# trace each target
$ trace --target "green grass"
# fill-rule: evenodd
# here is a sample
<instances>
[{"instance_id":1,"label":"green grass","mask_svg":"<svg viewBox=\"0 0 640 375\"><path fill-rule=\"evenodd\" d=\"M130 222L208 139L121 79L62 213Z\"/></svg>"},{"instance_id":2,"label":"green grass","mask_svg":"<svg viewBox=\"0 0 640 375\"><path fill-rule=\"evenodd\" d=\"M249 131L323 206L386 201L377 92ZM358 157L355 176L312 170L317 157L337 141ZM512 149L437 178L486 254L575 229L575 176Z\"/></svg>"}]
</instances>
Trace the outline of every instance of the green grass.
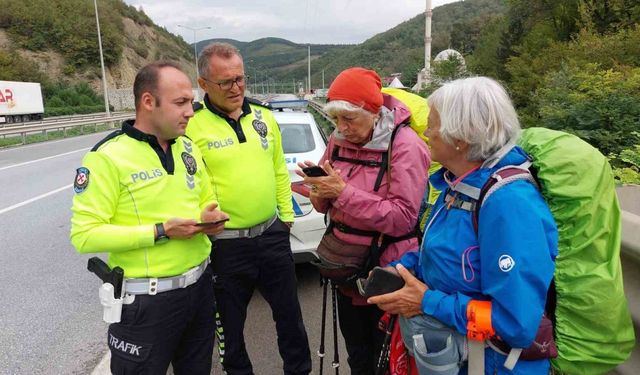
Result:
<instances>
[{"instance_id":1,"label":"green grass","mask_svg":"<svg viewBox=\"0 0 640 375\"><path fill-rule=\"evenodd\" d=\"M108 124L102 124L100 125L87 125L67 129L66 134L66 138L82 135L106 131L114 128ZM64 130L56 130L47 132L47 136L41 133L26 135L25 144L30 144L60 139L65 138ZM22 144L22 136L19 135L15 136L8 136L4 138L0 138L0 148L14 146Z\"/></svg>"}]
</instances>

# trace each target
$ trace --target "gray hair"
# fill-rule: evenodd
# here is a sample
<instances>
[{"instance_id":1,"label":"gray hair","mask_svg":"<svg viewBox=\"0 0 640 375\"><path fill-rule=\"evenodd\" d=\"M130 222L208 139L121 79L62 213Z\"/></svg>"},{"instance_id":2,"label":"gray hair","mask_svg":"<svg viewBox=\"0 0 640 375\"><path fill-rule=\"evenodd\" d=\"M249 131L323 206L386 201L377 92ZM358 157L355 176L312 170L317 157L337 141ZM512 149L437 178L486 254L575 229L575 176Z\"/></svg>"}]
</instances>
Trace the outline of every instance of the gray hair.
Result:
<instances>
[{"instance_id":1,"label":"gray hair","mask_svg":"<svg viewBox=\"0 0 640 375\"><path fill-rule=\"evenodd\" d=\"M459 79L445 84L430 95L427 100L430 107L436 110L440 116L440 135L444 142L451 144L456 140L460 140L470 145L469 152L467 156L468 160L478 161L487 159L505 145L511 142L515 143L520 133L520 126L517 114L509 97L503 86L494 80L486 77L473 77L471 78Z\"/></svg>"},{"instance_id":2,"label":"gray hair","mask_svg":"<svg viewBox=\"0 0 640 375\"><path fill-rule=\"evenodd\" d=\"M236 47L228 43L219 42L215 42L208 45L201 50L197 60L198 68L198 75L204 77L208 77L209 71L209 61L212 56L217 56L223 58L228 59L236 55L242 59L240 52Z\"/></svg>"},{"instance_id":3,"label":"gray hair","mask_svg":"<svg viewBox=\"0 0 640 375\"><path fill-rule=\"evenodd\" d=\"M358 112L366 114L371 114L375 115L376 114L368 111L361 107L355 105L347 101L341 100L335 100L329 102L324 105L323 109L325 113L331 117L336 117L337 113L345 111L350 112Z\"/></svg>"}]
</instances>

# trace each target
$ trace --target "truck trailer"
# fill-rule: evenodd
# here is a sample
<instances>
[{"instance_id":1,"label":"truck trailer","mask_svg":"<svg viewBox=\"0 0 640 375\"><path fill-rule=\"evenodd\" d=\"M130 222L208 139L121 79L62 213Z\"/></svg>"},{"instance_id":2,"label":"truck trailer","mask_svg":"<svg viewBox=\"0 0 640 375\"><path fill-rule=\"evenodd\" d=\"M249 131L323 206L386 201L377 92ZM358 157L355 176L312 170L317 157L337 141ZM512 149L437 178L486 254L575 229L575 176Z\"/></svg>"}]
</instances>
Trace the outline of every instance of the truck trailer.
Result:
<instances>
[{"instance_id":1,"label":"truck trailer","mask_svg":"<svg viewBox=\"0 0 640 375\"><path fill-rule=\"evenodd\" d=\"M40 83L7 81L0 81L0 124L8 124L26 122L42 119L44 111L41 87Z\"/></svg>"}]
</instances>

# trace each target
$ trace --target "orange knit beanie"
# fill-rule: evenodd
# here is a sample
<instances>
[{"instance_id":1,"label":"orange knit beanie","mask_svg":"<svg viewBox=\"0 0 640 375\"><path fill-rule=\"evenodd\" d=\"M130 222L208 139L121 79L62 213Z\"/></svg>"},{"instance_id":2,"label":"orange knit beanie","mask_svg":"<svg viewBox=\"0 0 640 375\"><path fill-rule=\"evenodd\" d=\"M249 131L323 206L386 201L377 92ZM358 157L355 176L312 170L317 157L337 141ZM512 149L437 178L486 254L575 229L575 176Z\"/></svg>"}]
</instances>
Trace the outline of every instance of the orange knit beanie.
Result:
<instances>
[{"instance_id":1,"label":"orange knit beanie","mask_svg":"<svg viewBox=\"0 0 640 375\"><path fill-rule=\"evenodd\" d=\"M366 69L359 67L353 67L343 71L335 78L330 87L327 95L329 101L338 100L344 100L373 113L378 113L383 103L383 96L381 92L381 80L379 76L375 71Z\"/></svg>"}]
</instances>

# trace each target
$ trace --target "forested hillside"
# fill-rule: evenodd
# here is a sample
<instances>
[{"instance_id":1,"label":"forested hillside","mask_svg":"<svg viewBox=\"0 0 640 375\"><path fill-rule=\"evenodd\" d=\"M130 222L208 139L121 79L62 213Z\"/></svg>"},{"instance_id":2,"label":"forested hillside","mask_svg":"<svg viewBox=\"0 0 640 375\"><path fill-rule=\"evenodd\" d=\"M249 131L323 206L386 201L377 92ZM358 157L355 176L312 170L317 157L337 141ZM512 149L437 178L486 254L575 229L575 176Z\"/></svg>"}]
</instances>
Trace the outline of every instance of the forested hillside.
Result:
<instances>
[{"instance_id":1,"label":"forested hillside","mask_svg":"<svg viewBox=\"0 0 640 375\"><path fill-rule=\"evenodd\" d=\"M319 69L324 69L328 82L343 69L352 66L365 66L376 70L383 75L388 75L394 73L402 73L402 81L405 85L411 87L416 83L418 73L424 66L424 49L425 19L424 14L420 14L415 17L387 31L374 36L363 43L347 50L331 52L319 59L312 67L312 82L318 82L321 73ZM451 48L464 52L473 52L483 26L500 16L505 11L505 0L468 0L466 1L447 4L434 9L432 21L432 52L433 56L444 49Z\"/></svg>"},{"instance_id":2,"label":"forested hillside","mask_svg":"<svg viewBox=\"0 0 640 375\"><path fill-rule=\"evenodd\" d=\"M383 76L395 73L402 73L402 80L408 87L416 83L417 74L424 65L424 46L425 24L424 14L420 14L389 30L378 34L358 45L311 45L311 61L312 87L320 87L323 69L327 85L342 70L351 66L363 66L377 70ZM433 10L432 34L433 38L432 49L434 55L447 48L453 48L467 54L474 50L484 26L502 15L506 9L505 0L468 0L438 7ZM198 42L198 49L212 41L216 40L229 42L239 48L248 66L259 70L259 75L283 82L300 81L307 77L307 45L297 44L280 38L264 38L250 42L242 42L226 39L215 39ZM255 74L249 69L249 74Z\"/></svg>"},{"instance_id":3,"label":"forested hillside","mask_svg":"<svg viewBox=\"0 0 640 375\"><path fill-rule=\"evenodd\" d=\"M509 0L507 13L486 26L467 62L472 73L492 76L506 83L516 103L525 126L540 126L568 131L577 134L611 157L613 165L622 168L617 171L619 179L640 183L640 66L640 3L636 0L571 0L557 1L535 0Z\"/></svg>"},{"instance_id":4,"label":"forested hillside","mask_svg":"<svg viewBox=\"0 0 640 375\"><path fill-rule=\"evenodd\" d=\"M95 14L93 2L84 0L40 0L22 1L0 0L0 80L33 81L42 83L44 94L46 115L89 112L104 110L103 99L91 90L99 91L101 76ZM107 81L110 88L130 87L137 70L149 61L162 59L178 61L188 68L192 67L192 49L183 39L154 24L144 13L118 0L100 0L99 5L100 21L105 64L107 68Z\"/></svg>"},{"instance_id":5,"label":"forested hillside","mask_svg":"<svg viewBox=\"0 0 640 375\"><path fill-rule=\"evenodd\" d=\"M247 42L243 42L230 39L211 39L198 42L197 47L198 51L211 42L227 42L237 47L240 51L251 75L258 73L254 69L258 70L260 77L268 77L276 81L283 81L300 80L307 76L308 52L308 45L298 44L285 39L269 37ZM332 51L339 53L354 47L353 45L312 44L311 49L311 56L314 72L320 68L317 62L318 58Z\"/></svg>"}]
</instances>

